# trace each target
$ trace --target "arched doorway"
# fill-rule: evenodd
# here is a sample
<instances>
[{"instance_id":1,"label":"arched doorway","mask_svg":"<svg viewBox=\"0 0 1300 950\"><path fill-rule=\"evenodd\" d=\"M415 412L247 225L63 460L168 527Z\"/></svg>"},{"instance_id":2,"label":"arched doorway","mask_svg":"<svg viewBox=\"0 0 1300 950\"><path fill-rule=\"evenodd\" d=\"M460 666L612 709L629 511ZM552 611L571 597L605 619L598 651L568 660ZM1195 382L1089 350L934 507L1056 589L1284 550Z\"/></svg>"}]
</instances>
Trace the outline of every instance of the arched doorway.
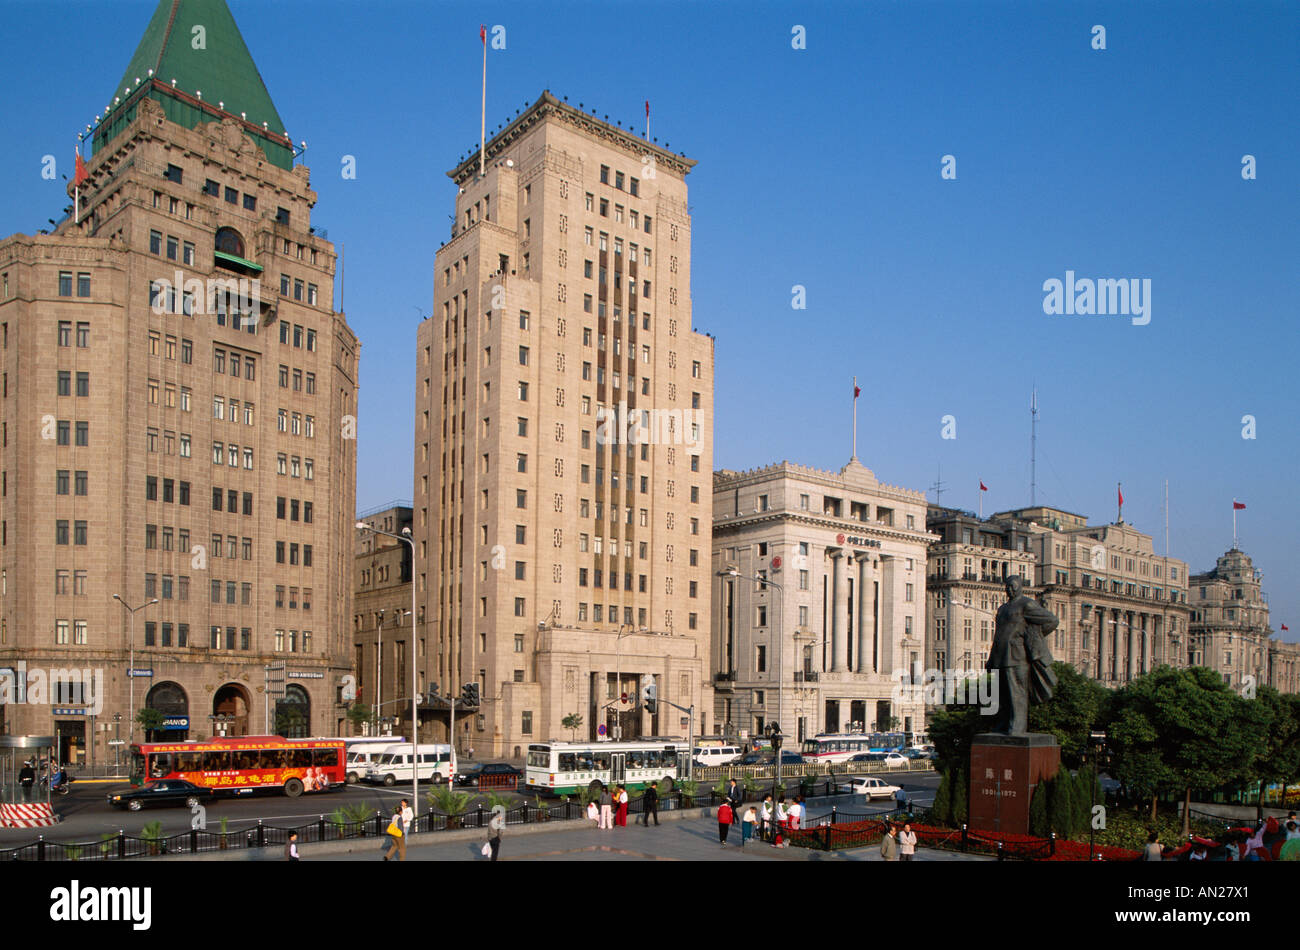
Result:
<instances>
[{"instance_id":1,"label":"arched doorway","mask_svg":"<svg viewBox=\"0 0 1300 950\"><path fill-rule=\"evenodd\" d=\"M234 737L248 735L249 719L249 697L246 689L238 684L230 683L219 687L214 695L213 706L213 737L226 736Z\"/></svg>"},{"instance_id":2,"label":"arched doorway","mask_svg":"<svg viewBox=\"0 0 1300 950\"><path fill-rule=\"evenodd\" d=\"M146 697L146 707L158 711L163 717L163 723L160 729L150 730L152 741L180 742L188 739L190 727L188 700L186 692L178 683L165 681L157 684L150 689Z\"/></svg>"},{"instance_id":3,"label":"arched doorway","mask_svg":"<svg viewBox=\"0 0 1300 950\"><path fill-rule=\"evenodd\" d=\"M285 698L276 701L275 710L275 733L285 738L307 738L310 734L310 699L305 689L300 685L290 683L285 690Z\"/></svg>"}]
</instances>

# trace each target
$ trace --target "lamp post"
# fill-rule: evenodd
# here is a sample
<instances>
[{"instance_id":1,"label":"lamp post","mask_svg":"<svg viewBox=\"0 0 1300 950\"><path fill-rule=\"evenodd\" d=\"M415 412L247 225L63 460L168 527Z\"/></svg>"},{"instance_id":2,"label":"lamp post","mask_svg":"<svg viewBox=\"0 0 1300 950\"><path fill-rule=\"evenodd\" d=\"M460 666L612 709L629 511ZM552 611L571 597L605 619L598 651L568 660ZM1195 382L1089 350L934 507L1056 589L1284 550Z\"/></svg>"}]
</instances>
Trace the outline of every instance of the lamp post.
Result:
<instances>
[{"instance_id":1,"label":"lamp post","mask_svg":"<svg viewBox=\"0 0 1300 950\"><path fill-rule=\"evenodd\" d=\"M410 548L412 560L411 603L412 630L411 641L411 707L412 729L411 748L413 772L412 803L418 820L419 801L418 796L418 707L419 695L417 685L416 624L416 587L414 580L415 545L409 527L403 528L401 536L374 527L363 521L357 521L355 526L359 530L364 531L368 530L394 539L407 544ZM454 733L451 737L452 747L452 771L454 777ZM377 695L376 699L381 700L382 696Z\"/></svg>"},{"instance_id":2,"label":"lamp post","mask_svg":"<svg viewBox=\"0 0 1300 950\"><path fill-rule=\"evenodd\" d=\"M134 616L136 612L158 603L159 599L155 598L133 609L118 593L112 596L128 611L130 618L130 654L128 670L129 690L129 735L128 744L133 743L133 732L135 719L134 700Z\"/></svg>"},{"instance_id":3,"label":"lamp post","mask_svg":"<svg viewBox=\"0 0 1300 950\"><path fill-rule=\"evenodd\" d=\"M767 727L768 736L775 754L775 764L773 784L773 821L777 821L779 797L777 789L780 781L781 769L781 749L783 737L780 728L779 723L774 721L769 723ZM775 842L775 830L773 839Z\"/></svg>"},{"instance_id":4,"label":"lamp post","mask_svg":"<svg viewBox=\"0 0 1300 950\"><path fill-rule=\"evenodd\" d=\"M377 650L376 661L377 673L376 678L375 711L373 719L376 737L380 735L381 724L379 718L379 708L382 704L382 624L385 610L381 609L377 613Z\"/></svg>"}]
</instances>

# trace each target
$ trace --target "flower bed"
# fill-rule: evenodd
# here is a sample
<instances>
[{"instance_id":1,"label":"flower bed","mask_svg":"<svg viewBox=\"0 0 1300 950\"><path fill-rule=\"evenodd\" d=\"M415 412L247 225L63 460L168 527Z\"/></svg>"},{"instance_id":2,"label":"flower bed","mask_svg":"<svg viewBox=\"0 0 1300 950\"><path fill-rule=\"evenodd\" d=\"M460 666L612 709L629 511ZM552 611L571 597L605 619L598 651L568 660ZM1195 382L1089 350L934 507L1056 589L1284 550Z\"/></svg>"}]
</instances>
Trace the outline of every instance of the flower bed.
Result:
<instances>
[{"instance_id":1,"label":"flower bed","mask_svg":"<svg viewBox=\"0 0 1300 950\"><path fill-rule=\"evenodd\" d=\"M1087 861L1089 854L1088 842L1057 839L1055 854L1051 854L1051 841L1036 836L991 832L970 832L967 837L967 851L997 853L999 843L1006 855L1029 860ZM868 846L879 843L885 831L885 823L878 819L836 824L829 827L825 826L803 829L789 833L788 840L795 846L835 850ZM914 824L910 826L916 834L918 846L956 850L961 849L962 839L960 830L935 826ZM1093 857L1106 861L1134 861L1140 859L1140 852L1117 847L1097 845L1092 848Z\"/></svg>"}]
</instances>

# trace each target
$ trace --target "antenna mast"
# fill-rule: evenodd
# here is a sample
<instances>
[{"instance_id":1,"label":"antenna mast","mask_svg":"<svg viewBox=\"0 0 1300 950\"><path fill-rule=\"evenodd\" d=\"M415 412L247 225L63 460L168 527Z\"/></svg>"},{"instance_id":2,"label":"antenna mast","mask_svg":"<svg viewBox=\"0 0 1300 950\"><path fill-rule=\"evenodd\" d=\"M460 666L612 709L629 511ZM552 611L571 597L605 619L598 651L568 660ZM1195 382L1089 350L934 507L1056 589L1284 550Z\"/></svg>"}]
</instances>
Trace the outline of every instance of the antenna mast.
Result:
<instances>
[{"instance_id":1,"label":"antenna mast","mask_svg":"<svg viewBox=\"0 0 1300 950\"><path fill-rule=\"evenodd\" d=\"M941 498L942 494L945 490L941 477L941 463L939 463L936 481L930 488L936 494L936 505L941 506Z\"/></svg>"},{"instance_id":2,"label":"antenna mast","mask_svg":"<svg viewBox=\"0 0 1300 950\"><path fill-rule=\"evenodd\" d=\"M1031 401L1031 507L1036 507L1036 429L1038 409L1037 404L1036 387L1032 390Z\"/></svg>"}]
</instances>

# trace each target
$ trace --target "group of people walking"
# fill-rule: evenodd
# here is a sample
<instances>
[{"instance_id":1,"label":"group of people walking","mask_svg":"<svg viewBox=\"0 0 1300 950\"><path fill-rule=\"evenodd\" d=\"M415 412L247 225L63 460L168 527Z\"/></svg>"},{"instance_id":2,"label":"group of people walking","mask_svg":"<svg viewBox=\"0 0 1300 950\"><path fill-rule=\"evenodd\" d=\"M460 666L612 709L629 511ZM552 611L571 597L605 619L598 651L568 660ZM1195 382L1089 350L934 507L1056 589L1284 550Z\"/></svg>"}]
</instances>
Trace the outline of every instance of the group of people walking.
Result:
<instances>
[{"instance_id":1,"label":"group of people walking","mask_svg":"<svg viewBox=\"0 0 1300 950\"><path fill-rule=\"evenodd\" d=\"M768 841L773 847L788 847L788 832L801 828L806 812L802 795L795 796L793 802L787 805L784 794L779 794L774 804L772 793L767 793L758 809L751 805L742 813L744 792L735 779L731 779L727 787L724 800L717 813L720 847L725 848L732 824L740 823L742 848L752 840Z\"/></svg>"}]
</instances>

